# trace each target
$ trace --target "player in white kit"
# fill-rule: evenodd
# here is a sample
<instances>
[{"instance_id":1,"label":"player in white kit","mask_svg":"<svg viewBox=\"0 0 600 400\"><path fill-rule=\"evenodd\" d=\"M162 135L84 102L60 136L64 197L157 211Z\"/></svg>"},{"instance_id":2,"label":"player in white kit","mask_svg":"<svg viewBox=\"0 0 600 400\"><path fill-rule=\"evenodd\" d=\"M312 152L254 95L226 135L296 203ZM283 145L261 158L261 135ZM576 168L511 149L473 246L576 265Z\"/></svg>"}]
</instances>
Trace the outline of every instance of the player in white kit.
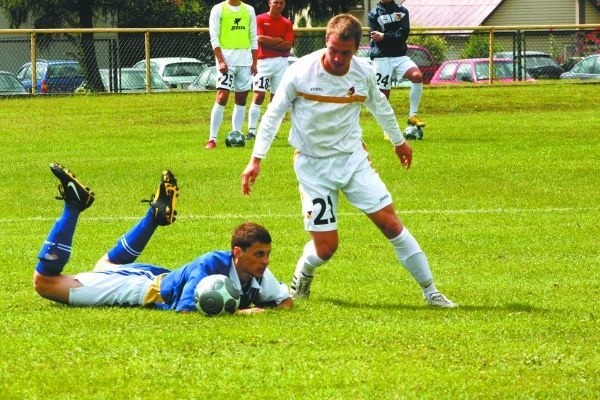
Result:
<instances>
[{"instance_id":1,"label":"player in white kit","mask_svg":"<svg viewBox=\"0 0 600 400\"><path fill-rule=\"evenodd\" d=\"M251 160L242 174L242 192L248 195L260 171L261 160L265 157L287 111L290 111L292 126L288 142L296 149L294 167L299 183L306 230L310 232L311 237L298 261L291 285L291 292L294 298L308 298L315 270L333 256L338 246L337 219L338 195L341 190L354 206L365 212L391 243L400 262L420 285L427 303L433 306L453 308L458 306L439 292L435 286L427 259L416 240L402 224L396 214L389 191L371 166L362 139L362 130L359 124L360 110L363 104L388 134L402 166L409 169L412 159L412 149L403 137L390 104L378 88L374 76L366 63L354 57L359 45L362 33L361 23L348 13L333 17L328 23L326 33L326 48L305 56L288 68L273 101L268 107L260 122Z\"/></svg>"}]
</instances>

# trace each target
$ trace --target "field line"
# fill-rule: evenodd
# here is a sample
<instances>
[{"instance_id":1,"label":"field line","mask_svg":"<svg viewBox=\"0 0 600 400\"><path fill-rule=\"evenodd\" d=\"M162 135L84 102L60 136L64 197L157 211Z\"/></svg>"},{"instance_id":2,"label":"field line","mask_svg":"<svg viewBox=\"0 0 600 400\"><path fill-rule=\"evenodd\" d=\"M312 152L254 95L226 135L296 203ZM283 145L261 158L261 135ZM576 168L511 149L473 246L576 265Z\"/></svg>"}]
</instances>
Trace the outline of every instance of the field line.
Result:
<instances>
[{"instance_id":1,"label":"field line","mask_svg":"<svg viewBox=\"0 0 600 400\"><path fill-rule=\"evenodd\" d=\"M484 209L461 209L407 210L398 210L398 215L418 215L422 214L439 215L483 214L537 214L558 213L581 212L596 212L600 211L600 207L563 207L561 208L551 207L549 208L506 208ZM194 220L217 219L223 220L230 219L238 219L263 217L272 218L300 218L300 212L295 213L259 213L237 214L225 214L211 215L189 214L178 216L178 219L185 220ZM54 221L57 217L34 217L12 218L0 218L0 224L4 224L20 222L35 222ZM85 218L86 220L109 221L138 220L141 216L141 214L137 216L115 216L97 217ZM342 216L358 216L363 214L355 210L355 212L345 212L339 214Z\"/></svg>"}]
</instances>

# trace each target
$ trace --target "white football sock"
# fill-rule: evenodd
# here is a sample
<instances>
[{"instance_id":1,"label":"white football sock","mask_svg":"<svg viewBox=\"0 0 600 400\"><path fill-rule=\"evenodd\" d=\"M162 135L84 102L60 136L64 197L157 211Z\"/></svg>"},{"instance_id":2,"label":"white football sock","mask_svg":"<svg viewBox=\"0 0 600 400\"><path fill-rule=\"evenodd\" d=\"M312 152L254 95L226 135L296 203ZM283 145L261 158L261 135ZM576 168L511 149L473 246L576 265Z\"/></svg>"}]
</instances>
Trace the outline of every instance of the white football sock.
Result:
<instances>
[{"instance_id":1,"label":"white football sock","mask_svg":"<svg viewBox=\"0 0 600 400\"><path fill-rule=\"evenodd\" d=\"M412 83L409 94L409 100L410 106L409 117L417 114L423 90L423 83Z\"/></svg>"},{"instance_id":2,"label":"white football sock","mask_svg":"<svg viewBox=\"0 0 600 400\"><path fill-rule=\"evenodd\" d=\"M411 234L405 226L399 236L389 240L393 246L397 256L403 266L419 284L425 294L438 291L433 283L433 277L426 257L415 238Z\"/></svg>"},{"instance_id":3,"label":"white football sock","mask_svg":"<svg viewBox=\"0 0 600 400\"><path fill-rule=\"evenodd\" d=\"M252 103L249 109L248 118L248 131L252 133L255 133L261 113L261 105L256 104Z\"/></svg>"},{"instance_id":4,"label":"white football sock","mask_svg":"<svg viewBox=\"0 0 600 400\"><path fill-rule=\"evenodd\" d=\"M314 243L311 239L304 247L303 253L297 263L295 274L303 273L306 276L313 276L316 268L324 264L326 261L318 257Z\"/></svg>"},{"instance_id":5,"label":"white football sock","mask_svg":"<svg viewBox=\"0 0 600 400\"><path fill-rule=\"evenodd\" d=\"M232 130L239 131L241 132L243 124L245 118L245 114L246 106L244 105L239 105L235 104L233 109L232 118Z\"/></svg>"},{"instance_id":6,"label":"white football sock","mask_svg":"<svg viewBox=\"0 0 600 400\"><path fill-rule=\"evenodd\" d=\"M225 107L220 105L215 102L212 109L211 113L210 134L210 139L217 140L218 133L223 119L224 109Z\"/></svg>"}]
</instances>

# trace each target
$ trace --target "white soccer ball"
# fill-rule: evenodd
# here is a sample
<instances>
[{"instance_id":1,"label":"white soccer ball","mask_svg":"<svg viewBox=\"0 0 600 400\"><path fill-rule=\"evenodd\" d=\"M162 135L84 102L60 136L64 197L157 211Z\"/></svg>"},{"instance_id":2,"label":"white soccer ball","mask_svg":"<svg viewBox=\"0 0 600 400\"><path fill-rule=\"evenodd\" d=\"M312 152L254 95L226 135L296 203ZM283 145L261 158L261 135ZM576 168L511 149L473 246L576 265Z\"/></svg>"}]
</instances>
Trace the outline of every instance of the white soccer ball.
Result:
<instances>
[{"instance_id":1,"label":"white soccer ball","mask_svg":"<svg viewBox=\"0 0 600 400\"><path fill-rule=\"evenodd\" d=\"M405 138L409 140L422 140L423 136L423 132L421 128L413 125L408 125L404 130L403 135L404 133Z\"/></svg>"},{"instance_id":2,"label":"white soccer ball","mask_svg":"<svg viewBox=\"0 0 600 400\"><path fill-rule=\"evenodd\" d=\"M226 313L233 314L237 309L240 303L240 297L239 292L235 287L232 280L228 276L216 274L218 275L210 275L204 278L199 282L194 291L194 302L198 310L205 313L208 316L214 316Z\"/></svg>"},{"instance_id":3,"label":"white soccer ball","mask_svg":"<svg viewBox=\"0 0 600 400\"><path fill-rule=\"evenodd\" d=\"M235 130L228 133L225 140L225 143L227 147L244 147L245 145L245 138L243 134L240 132Z\"/></svg>"}]
</instances>

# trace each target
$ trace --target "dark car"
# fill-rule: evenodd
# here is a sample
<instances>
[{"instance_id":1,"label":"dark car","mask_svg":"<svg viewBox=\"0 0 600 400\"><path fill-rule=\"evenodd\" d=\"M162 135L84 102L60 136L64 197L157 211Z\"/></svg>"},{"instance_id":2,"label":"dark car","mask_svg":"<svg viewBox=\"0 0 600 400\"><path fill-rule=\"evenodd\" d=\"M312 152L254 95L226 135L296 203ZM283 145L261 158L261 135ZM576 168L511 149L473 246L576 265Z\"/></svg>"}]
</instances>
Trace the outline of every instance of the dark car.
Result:
<instances>
[{"instance_id":1,"label":"dark car","mask_svg":"<svg viewBox=\"0 0 600 400\"><path fill-rule=\"evenodd\" d=\"M587 57L582 60L575 65L572 69L568 71L563 73L560 77L562 79L600 79L600 54L595 54Z\"/></svg>"},{"instance_id":2,"label":"dark car","mask_svg":"<svg viewBox=\"0 0 600 400\"><path fill-rule=\"evenodd\" d=\"M28 91L16 77L15 75L10 72L4 71L0 71L0 96L13 95L24 95L28 94Z\"/></svg>"},{"instance_id":3,"label":"dark car","mask_svg":"<svg viewBox=\"0 0 600 400\"><path fill-rule=\"evenodd\" d=\"M411 58L419 68L423 75L423 82L428 84L439 66L436 62L428 49L419 45L408 44L407 56ZM370 46L360 46L356 54L357 57L370 58Z\"/></svg>"},{"instance_id":4,"label":"dark car","mask_svg":"<svg viewBox=\"0 0 600 400\"><path fill-rule=\"evenodd\" d=\"M84 79L83 71L79 63L73 60L37 60L36 65L36 93L73 93L82 83ZM29 61L21 67L17 73L17 77L30 93L32 88L32 65Z\"/></svg>"},{"instance_id":5,"label":"dark car","mask_svg":"<svg viewBox=\"0 0 600 400\"><path fill-rule=\"evenodd\" d=\"M527 51L522 53L504 52L495 53L493 57L512 60L517 65L521 65L523 69L527 71L534 79L558 79L563 71L562 67L552 58L549 54L537 51Z\"/></svg>"}]
</instances>

